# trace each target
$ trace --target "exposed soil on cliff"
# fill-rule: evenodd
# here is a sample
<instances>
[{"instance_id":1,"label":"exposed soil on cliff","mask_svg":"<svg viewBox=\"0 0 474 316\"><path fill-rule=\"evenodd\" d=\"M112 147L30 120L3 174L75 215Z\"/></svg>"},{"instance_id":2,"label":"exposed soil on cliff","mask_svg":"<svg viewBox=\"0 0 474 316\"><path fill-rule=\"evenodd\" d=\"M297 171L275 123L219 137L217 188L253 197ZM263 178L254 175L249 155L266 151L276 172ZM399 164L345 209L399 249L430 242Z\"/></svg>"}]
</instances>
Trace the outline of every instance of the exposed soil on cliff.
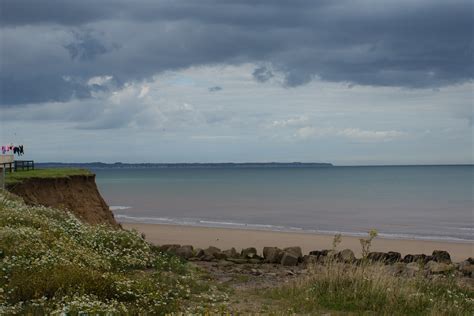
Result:
<instances>
[{"instance_id":1,"label":"exposed soil on cliff","mask_svg":"<svg viewBox=\"0 0 474 316\"><path fill-rule=\"evenodd\" d=\"M43 205L70 211L84 221L91 224L108 224L116 227L120 226L115 219L107 204L99 193L95 180L95 175L72 175L72 176L53 178L29 178L17 183L7 185L7 190L23 198L26 203L32 205Z\"/></svg>"}]
</instances>

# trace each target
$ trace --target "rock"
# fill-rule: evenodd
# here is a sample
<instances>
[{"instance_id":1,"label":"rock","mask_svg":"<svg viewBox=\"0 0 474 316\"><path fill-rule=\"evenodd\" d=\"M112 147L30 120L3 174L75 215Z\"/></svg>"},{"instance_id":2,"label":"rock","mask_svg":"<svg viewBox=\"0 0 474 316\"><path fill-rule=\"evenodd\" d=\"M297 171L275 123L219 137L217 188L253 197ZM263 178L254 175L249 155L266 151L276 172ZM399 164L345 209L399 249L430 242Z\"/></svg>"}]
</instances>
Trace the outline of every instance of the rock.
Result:
<instances>
[{"instance_id":1,"label":"rock","mask_svg":"<svg viewBox=\"0 0 474 316\"><path fill-rule=\"evenodd\" d=\"M252 272L250 273L257 276L262 275L262 271L261 271L257 269L253 269L253 267L250 271Z\"/></svg>"},{"instance_id":2,"label":"rock","mask_svg":"<svg viewBox=\"0 0 474 316\"><path fill-rule=\"evenodd\" d=\"M257 255L257 251L256 248L252 247L248 248L242 249L241 253L241 257L246 258L252 258Z\"/></svg>"},{"instance_id":3,"label":"rock","mask_svg":"<svg viewBox=\"0 0 474 316\"><path fill-rule=\"evenodd\" d=\"M393 275L396 276L403 274L403 273L405 270L405 264L400 262L397 262L389 266L387 266L388 272Z\"/></svg>"},{"instance_id":4,"label":"rock","mask_svg":"<svg viewBox=\"0 0 474 316\"><path fill-rule=\"evenodd\" d=\"M425 269L429 271L430 273L435 274L446 273L451 271L454 269L453 265L444 263L438 262L431 260L425 265Z\"/></svg>"},{"instance_id":5,"label":"rock","mask_svg":"<svg viewBox=\"0 0 474 316\"><path fill-rule=\"evenodd\" d=\"M238 258L239 256L239 255L235 248L233 247L230 249L222 251L223 253L227 255L228 258Z\"/></svg>"},{"instance_id":6,"label":"rock","mask_svg":"<svg viewBox=\"0 0 474 316\"><path fill-rule=\"evenodd\" d=\"M301 247L297 246L292 246L294 247L288 247L283 249L284 252L292 253L293 254L299 258L302 258L302 252Z\"/></svg>"},{"instance_id":7,"label":"rock","mask_svg":"<svg viewBox=\"0 0 474 316\"><path fill-rule=\"evenodd\" d=\"M248 263L248 260L243 258L227 258L227 262L228 261L238 264L243 264Z\"/></svg>"},{"instance_id":8,"label":"rock","mask_svg":"<svg viewBox=\"0 0 474 316\"><path fill-rule=\"evenodd\" d=\"M209 247L208 248L204 250L204 255L206 256L210 256L215 257L213 256L217 253L220 253L221 251L220 249L216 247L211 246Z\"/></svg>"},{"instance_id":9,"label":"rock","mask_svg":"<svg viewBox=\"0 0 474 316\"><path fill-rule=\"evenodd\" d=\"M263 250L263 255L265 262L270 263L280 263L283 255L283 251L277 247L264 247Z\"/></svg>"},{"instance_id":10,"label":"rock","mask_svg":"<svg viewBox=\"0 0 474 316\"><path fill-rule=\"evenodd\" d=\"M388 264L397 262L401 260L401 253L391 251L387 253L381 252L370 252L367 257L368 259L372 261L383 262Z\"/></svg>"},{"instance_id":11,"label":"rock","mask_svg":"<svg viewBox=\"0 0 474 316\"><path fill-rule=\"evenodd\" d=\"M336 258L340 261L347 263L350 263L354 261L355 260L355 256L353 251L349 249L345 249L337 253Z\"/></svg>"},{"instance_id":12,"label":"rock","mask_svg":"<svg viewBox=\"0 0 474 316\"><path fill-rule=\"evenodd\" d=\"M319 250L311 251L310 251L309 255L312 255L318 257L324 257L328 255L328 252L331 250L324 249L326 250L317 251Z\"/></svg>"},{"instance_id":13,"label":"rock","mask_svg":"<svg viewBox=\"0 0 474 316\"><path fill-rule=\"evenodd\" d=\"M434 250L432 254L433 261L441 263L450 264L452 263L450 256L450 254L446 251L438 250Z\"/></svg>"},{"instance_id":14,"label":"rock","mask_svg":"<svg viewBox=\"0 0 474 316\"><path fill-rule=\"evenodd\" d=\"M217 259L212 255L213 256L209 255L205 255L201 257L200 256L200 260L205 261L214 261Z\"/></svg>"},{"instance_id":15,"label":"rock","mask_svg":"<svg viewBox=\"0 0 474 316\"><path fill-rule=\"evenodd\" d=\"M371 252L367 255L367 259L371 261L378 262L386 262L386 261L388 258L388 254L383 252Z\"/></svg>"},{"instance_id":16,"label":"rock","mask_svg":"<svg viewBox=\"0 0 474 316\"><path fill-rule=\"evenodd\" d=\"M426 263L429 261L426 255L422 254L418 254L412 255L413 254L408 254L403 258L403 262L408 263L414 262L419 263Z\"/></svg>"},{"instance_id":17,"label":"rock","mask_svg":"<svg viewBox=\"0 0 474 316\"><path fill-rule=\"evenodd\" d=\"M467 259L465 260L467 261L471 264L474 264L474 258L470 257Z\"/></svg>"},{"instance_id":18,"label":"rock","mask_svg":"<svg viewBox=\"0 0 474 316\"><path fill-rule=\"evenodd\" d=\"M162 252L176 253L174 252L181 246L178 244L164 244L166 245L161 245L158 249Z\"/></svg>"},{"instance_id":19,"label":"rock","mask_svg":"<svg viewBox=\"0 0 474 316\"><path fill-rule=\"evenodd\" d=\"M285 273L286 271L286 275L294 276L295 274L295 272L291 270L286 270Z\"/></svg>"},{"instance_id":20,"label":"rock","mask_svg":"<svg viewBox=\"0 0 474 316\"><path fill-rule=\"evenodd\" d=\"M401 254L398 252L389 251L387 254L387 257L386 262L392 264L401 261Z\"/></svg>"},{"instance_id":21,"label":"rock","mask_svg":"<svg viewBox=\"0 0 474 316\"><path fill-rule=\"evenodd\" d=\"M411 262L407 264L406 265L404 271L401 273L405 276L410 277L414 277L420 270L420 264L415 262Z\"/></svg>"},{"instance_id":22,"label":"rock","mask_svg":"<svg viewBox=\"0 0 474 316\"><path fill-rule=\"evenodd\" d=\"M192 257L186 260L189 260L187 261L193 262L197 261L201 261L202 260L198 257Z\"/></svg>"},{"instance_id":23,"label":"rock","mask_svg":"<svg viewBox=\"0 0 474 316\"><path fill-rule=\"evenodd\" d=\"M188 245L184 245L177 249L176 248L175 254L180 257L186 259L192 258L194 254L193 247L194 246Z\"/></svg>"},{"instance_id":24,"label":"rock","mask_svg":"<svg viewBox=\"0 0 474 316\"><path fill-rule=\"evenodd\" d=\"M221 252L216 252L218 253L214 253L214 257L219 260L223 260L227 259L228 256L225 253Z\"/></svg>"},{"instance_id":25,"label":"rock","mask_svg":"<svg viewBox=\"0 0 474 316\"><path fill-rule=\"evenodd\" d=\"M255 258L248 259L248 262L251 264L261 264L263 261L263 259L259 257L253 257Z\"/></svg>"},{"instance_id":26,"label":"rock","mask_svg":"<svg viewBox=\"0 0 474 316\"><path fill-rule=\"evenodd\" d=\"M281 260L281 264L287 266L296 266L298 263L298 256L293 253L289 252L285 252Z\"/></svg>"},{"instance_id":27,"label":"rock","mask_svg":"<svg viewBox=\"0 0 474 316\"><path fill-rule=\"evenodd\" d=\"M196 248L194 251L195 255L195 257L201 258L202 257L205 255L204 250L200 248Z\"/></svg>"},{"instance_id":28,"label":"rock","mask_svg":"<svg viewBox=\"0 0 474 316\"><path fill-rule=\"evenodd\" d=\"M316 264L319 260L317 256L313 255L307 255L303 256L303 263L308 264Z\"/></svg>"},{"instance_id":29,"label":"rock","mask_svg":"<svg viewBox=\"0 0 474 316\"><path fill-rule=\"evenodd\" d=\"M459 263L458 269L463 275L467 276L474 277L474 265L472 264L467 260L463 261L464 262Z\"/></svg>"},{"instance_id":30,"label":"rock","mask_svg":"<svg viewBox=\"0 0 474 316\"><path fill-rule=\"evenodd\" d=\"M220 260L219 262L218 260L217 266L222 267L227 267L232 266L236 263L234 263L230 261L224 260Z\"/></svg>"}]
</instances>

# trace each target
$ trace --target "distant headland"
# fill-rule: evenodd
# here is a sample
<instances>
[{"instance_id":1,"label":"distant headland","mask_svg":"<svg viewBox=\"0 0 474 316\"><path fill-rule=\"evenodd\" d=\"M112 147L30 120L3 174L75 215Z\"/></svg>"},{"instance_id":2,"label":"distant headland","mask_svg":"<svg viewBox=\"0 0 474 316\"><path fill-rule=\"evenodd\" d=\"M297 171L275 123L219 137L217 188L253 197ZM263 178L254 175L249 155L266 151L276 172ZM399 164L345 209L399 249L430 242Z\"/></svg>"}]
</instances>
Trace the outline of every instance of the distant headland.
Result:
<instances>
[{"instance_id":1,"label":"distant headland","mask_svg":"<svg viewBox=\"0 0 474 316\"><path fill-rule=\"evenodd\" d=\"M68 167L79 168L106 169L113 168L301 168L324 167L333 167L333 164L329 163L312 163L292 162L288 163L276 162L266 162L262 163L258 162L236 163L229 162L225 163L124 163L120 162L112 163L95 162L87 163L72 163L50 162L43 163L37 163L37 167L44 168Z\"/></svg>"}]
</instances>

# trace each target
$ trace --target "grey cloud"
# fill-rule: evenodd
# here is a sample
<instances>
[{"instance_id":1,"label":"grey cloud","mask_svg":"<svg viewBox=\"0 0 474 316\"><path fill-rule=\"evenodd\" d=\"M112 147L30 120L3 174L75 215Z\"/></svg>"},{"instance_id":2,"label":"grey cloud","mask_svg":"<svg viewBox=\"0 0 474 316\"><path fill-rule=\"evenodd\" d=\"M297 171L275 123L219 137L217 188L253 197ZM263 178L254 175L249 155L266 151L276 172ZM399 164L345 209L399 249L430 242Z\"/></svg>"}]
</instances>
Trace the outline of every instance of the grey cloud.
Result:
<instances>
[{"instance_id":1,"label":"grey cloud","mask_svg":"<svg viewBox=\"0 0 474 316\"><path fill-rule=\"evenodd\" d=\"M261 67L256 68L252 74L255 79L260 82L265 82L271 79L274 75L272 71L266 67L265 66L261 66Z\"/></svg>"},{"instance_id":2,"label":"grey cloud","mask_svg":"<svg viewBox=\"0 0 474 316\"><path fill-rule=\"evenodd\" d=\"M100 55L107 53L110 49L105 46L103 42L102 42L91 34L91 32L74 32L74 41L64 46L65 49L67 49L70 55L73 60L86 61L91 61Z\"/></svg>"},{"instance_id":3,"label":"grey cloud","mask_svg":"<svg viewBox=\"0 0 474 316\"><path fill-rule=\"evenodd\" d=\"M260 65L253 73L254 79L264 82L278 72L284 76L284 86L291 87L304 84L317 77L323 80L348 84L416 88L435 88L473 80L472 2L468 1L417 1L377 2L365 0L351 1L247 1L203 0L198 2L184 1L151 1L147 0L127 1L27 1L5 0L0 3L2 48L0 61L1 105L10 105L51 101L62 101L72 98L86 98L90 96L92 87L80 83L92 76L112 75L118 86L127 82L145 80L160 72L202 65L253 63ZM76 78L75 82L64 82L63 76ZM62 35L57 38L50 36L59 30Z\"/></svg>"},{"instance_id":4,"label":"grey cloud","mask_svg":"<svg viewBox=\"0 0 474 316\"><path fill-rule=\"evenodd\" d=\"M214 87L209 87L208 90L210 92L217 92L222 90L224 89L220 86L212 86Z\"/></svg>"}]
</instances>

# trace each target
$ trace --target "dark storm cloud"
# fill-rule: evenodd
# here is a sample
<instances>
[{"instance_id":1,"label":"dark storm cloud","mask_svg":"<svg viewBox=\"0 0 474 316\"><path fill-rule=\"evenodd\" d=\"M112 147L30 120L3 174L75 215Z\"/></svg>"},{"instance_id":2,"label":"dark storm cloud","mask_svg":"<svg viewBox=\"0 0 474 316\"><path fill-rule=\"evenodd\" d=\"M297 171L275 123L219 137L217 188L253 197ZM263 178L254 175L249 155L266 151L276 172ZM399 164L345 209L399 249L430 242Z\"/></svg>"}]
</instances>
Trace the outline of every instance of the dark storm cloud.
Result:
<instances>
[{"instance_id":1,"label":"dark storm cloud","mask_svg":"<svg viewBox=\"0 0 474 316\"><path fill-rule=\"evenodd\" d=\"M272 1L235 1L213 0L191 1L89 1L31 1L5 0L0 3L1 19L1 105L8 105L54 101L89 97L92 87L86 84L89 77L110 75L118 85L135 80L145 80L162 71L185 68L193 65L254 63L258 65L253 74L256 80L264 82L278 72L283 74L286 86L291 87L307 83L316 77L329 81L363 85L421 88L434 88L473 80L473 31L472 3L468 1Z\"/></svg>"}]
</instances>

